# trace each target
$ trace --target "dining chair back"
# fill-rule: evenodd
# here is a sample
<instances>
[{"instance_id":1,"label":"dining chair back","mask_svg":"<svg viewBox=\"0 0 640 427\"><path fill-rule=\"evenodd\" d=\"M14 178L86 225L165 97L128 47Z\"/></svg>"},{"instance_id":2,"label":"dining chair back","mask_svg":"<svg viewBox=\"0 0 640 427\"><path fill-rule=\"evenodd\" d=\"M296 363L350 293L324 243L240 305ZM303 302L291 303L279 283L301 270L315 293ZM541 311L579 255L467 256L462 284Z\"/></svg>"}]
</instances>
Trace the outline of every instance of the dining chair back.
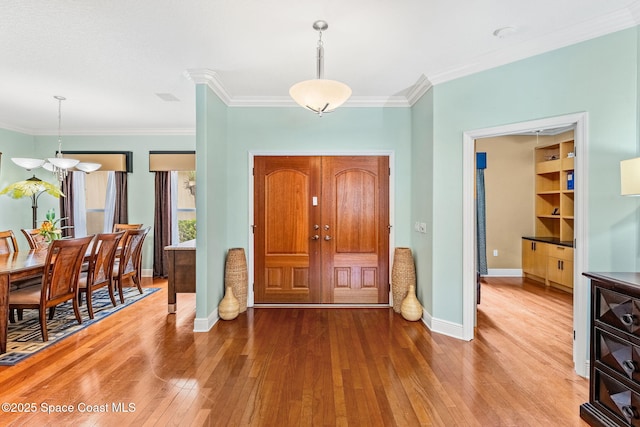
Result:
<instances>
[{"instance_id":1,"label":"dining chair back","mask_svg":"<svg viewBox=\"0 0 640 427\"><path fill-rule=\"evenodd\" d=\"M141 229L143 225L144 224L114 224L113 228L113 232L125 231L131 229Z\"/></svg>"},{"instance_id":2,"label":"dining chair back","mask_svg":"<svg viewBox=\"0 0 640 427\"><path fill-rule=\"evenodd\" d=\"M93 236L82 237L82 238L59 240L54 240L49 246L42 276L41 286L32 286L9 293L9 309L38 309L40 325L43 341L48 341L46 319L46 312L49 308L49 319L53 317L55 307L64 301L72 300L74 313L78 323L82 323L77 300L78 285L78 279L86 252Z\"/></svg>"},{"instance_id":3,"label":"dining chair back","mask_svg":"<svg viewBox=\"0 0 640 427\"><path fill-rule=\"evenodd\" d=\"M0 254L12 253L18 251L18 246L16 238L12 230L8 230L4 231L0 231Z\"/></svg>"},{"instance_id":4,"label":"dining chair back","mask_svg":"<svg viewBox=\"0 0 640 427\"><path fill-rule=\"evenodd\" d=\"M92 246L88 264L88 268L86 272L81 272L78 282L78 302L82 303L82 295L86 293L87 303L87 308L90 319L94 318L92 295L95 290L106 286L108 290L111 301L115 308L116 302L114 295L112 273L118 245L125 233L126 232L122 231L118 233L111 233L97 234Z\"/></svg>"},{"instance_id":5,"label":"dining chair back","mask_svg":"<svg viewBox=\"0 0 640 427\"><path fill-rule=\"evenodd\" d=\"M21 231L25 237L31 249L46 249L49 245L46 240L45 236L41 235L39 229L21 229Z\"/></svg>"},{"instance_id":6,"label":"dining chair back","mask_svg":"<svg viewBox=\"0 0 640 427\"><path fill-rule=\"evenodd\" d=\"M113 268L113 273L114 285L118 290L121 302L124 303L123 288L123 281L128 278L131 278L141 294L143 293L141 285L141 263L143 243L151 227L143 229L132 229L126 230L125 234L122 240L122 252Z\"/></svg>"}]
</instances>

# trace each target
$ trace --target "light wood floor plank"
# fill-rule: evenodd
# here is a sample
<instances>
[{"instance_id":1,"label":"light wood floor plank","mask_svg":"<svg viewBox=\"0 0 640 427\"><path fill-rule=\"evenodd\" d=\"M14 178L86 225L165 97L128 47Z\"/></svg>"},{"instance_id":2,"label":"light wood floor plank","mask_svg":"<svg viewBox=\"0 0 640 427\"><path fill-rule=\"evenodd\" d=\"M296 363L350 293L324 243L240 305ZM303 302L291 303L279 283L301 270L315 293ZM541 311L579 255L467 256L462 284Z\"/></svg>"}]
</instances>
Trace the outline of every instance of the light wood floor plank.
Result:
<instances>
[{"instance_id":1,"label":"light wood floor plank","mask_svg":"<svg viewBox=\"0 0 640 427\"><path fill-rule=\"evenodd\" d=\"M522 279L494 278L483 284L475 340L465 342L430 332L422 322L408 322L390 309L276 308L250 309L232 321L220 321L207 333L193 333L195 298L190 294L179 294L177 314L166 314L166 281L145 281L145 286L160 286L162 290L74 335L14 367L0 367L0 402L70 405L109 404L109 413L2 413L2 425L160 426L164 425L263 426L585 426L579 417L579 405L588 400L588 380L576 376L572 364L572 296ZM136 412L114 412L111 405L134 403Z\"/></svg>"}]
</instances>

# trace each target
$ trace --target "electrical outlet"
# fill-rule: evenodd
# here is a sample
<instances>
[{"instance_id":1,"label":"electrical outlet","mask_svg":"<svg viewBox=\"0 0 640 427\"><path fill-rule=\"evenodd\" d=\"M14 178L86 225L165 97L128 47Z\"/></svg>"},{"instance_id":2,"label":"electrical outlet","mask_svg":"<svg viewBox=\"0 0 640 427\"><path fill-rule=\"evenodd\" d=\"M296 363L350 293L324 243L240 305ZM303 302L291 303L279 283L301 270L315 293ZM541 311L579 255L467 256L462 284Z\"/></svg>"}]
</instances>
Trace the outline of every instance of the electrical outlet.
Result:
<instances>
[{"instance_id":1,"label":"electrical outlet","mask_svg":"<svg viewBox=\"0 0 640 427\"><path fill-rule=\"evenodd\" d=\"M498 256L498 251L499 250L495 249L493 251L493 256L496 257Z\"/></svg>"},{"instance_id":2,"label":"electrical outlet","mask_svg":"<svg viewBox=\"0 0 640 427\"><path fill-rule=\"evenodd\" d=\"M420 223L419 226L419 232L424 233L426 233L426 223Z\"/></svg>"}]
</instances>

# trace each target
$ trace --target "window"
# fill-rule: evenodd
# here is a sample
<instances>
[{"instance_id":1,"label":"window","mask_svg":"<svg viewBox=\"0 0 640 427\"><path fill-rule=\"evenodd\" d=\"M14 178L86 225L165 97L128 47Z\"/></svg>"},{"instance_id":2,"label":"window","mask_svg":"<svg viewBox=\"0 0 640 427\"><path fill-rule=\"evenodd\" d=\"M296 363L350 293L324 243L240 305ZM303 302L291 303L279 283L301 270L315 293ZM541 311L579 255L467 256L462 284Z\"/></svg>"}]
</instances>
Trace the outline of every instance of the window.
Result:
<instances>
[{"instance_id":1,"label":"window","mask_svg":"<svg viewBox=\"0 0 640 427\"><path fill-rule=\"evenodd\" d=\"M107 191L109 187L113 188L113 185L109 186L109 175L115 173L108 171L97 171L85 175L85 195L86 217L86 226L88 235L96 234L106 232L111 232L110 228L105 230L105 212L109 215L105 208L106 207Z\"/></svg>"},{"instance_id":2,"label":"window","mask_svg":"<svg viewBox=\"0 0 640 427\"><path fill-rule=\"evenodd\" d=\"M171 171L171 178L172 208L171 217L173 218L172 225L172 243L176 244L186 241L195 239L196 235L196 219L195 196L196 187L195 182L195 171Z\"/></svg>"}]
</instances>

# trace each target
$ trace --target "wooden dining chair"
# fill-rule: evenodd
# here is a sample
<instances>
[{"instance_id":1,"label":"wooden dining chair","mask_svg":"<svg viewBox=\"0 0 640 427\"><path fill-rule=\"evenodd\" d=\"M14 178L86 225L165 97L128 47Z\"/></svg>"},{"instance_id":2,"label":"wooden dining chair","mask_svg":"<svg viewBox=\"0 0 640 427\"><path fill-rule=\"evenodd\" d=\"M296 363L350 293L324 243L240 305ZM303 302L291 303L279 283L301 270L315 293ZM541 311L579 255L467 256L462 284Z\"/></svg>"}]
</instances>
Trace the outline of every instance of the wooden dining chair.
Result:
<instances>
[{"instance_id":1,"label":"wooden dining chair","mask_svg":"<svg viewBox=\"0 0 640 427\"><path fill-rule=\"evenodd\" d=\"M118 248L118 244L125 233L125 231L117 233L106 233L96 235L91 249L91 253L89 258L87 271L81 272L78 282L78 303L82 304L82 295L86 293L87 307L90 319L94 319L94 315L92 301L92 295L95 290L107 286L111 301L114 307L116 306L113 283L112 274L116 253Z\"/></svg>"},{"instance_id":2,"label":"wooden dining chair","mask_svg":"<svg viewBox=\"0 0 640 427\"><path fill-rule=\"evenodd\" d=\"M123 288L123 281L129 277L138 288L139 292L143 293L141 285L141 263L143 243L151 227L143 229L132 229L126 230L125 234L122 240L122 252L120 256L116 261L113 268L113 275L114 285L118 290L121 302L124 303Z\"/></svg>"},{"instance_id":3,"label":"wooden dining chair","mask_svg":"<svg viewBox=\"0 0 640 427\"><path fill-rule=\"evenodd\" d=\"M80 315L77 298L78 291L77 284L83 260L93 236L88 236L83 238L60 240L54 240L49 246L42 277L41 286L32 286L9 293L9 310L18 309L39 309L39 320L43 341L48 341L46 313L49 309L49 319L52 319L57 305L68 300L72 300L75 316L78 322L83 323Z\"/></svg>"},{"instance_id":4,"label":"wooden dining chair","mask_svg":"<svg viewBox=\"0 0 640 427\"><path fill-rule=\"evenodd\" d=\"M143 225L144 224L114 224L113 228L113 232L125 231L131 229L141 229Z\"/></svg>"},{"instance_id":5,"label":"wooden dining chair","mask_svg":"<svg viewBox=\"0 0 640 427\"><path fill-rule=\"evenodd\" d=\"M25 237L31 249L46 249L49 245L46 240L45 236L41 235L39 229L21 229L21 231Z\"/></svg>"},{"instance_id":6,"label":"wooden dining chair","mask_svg":"<svg viewBox=\"0 0 640 427\"><path fill-rule=\"evenodd\" d=\"M18 251L18 246L16 238L12 230L8 230L4 231L0 231L0 254L12 253Z\"/></svg>"}]
</instances>

